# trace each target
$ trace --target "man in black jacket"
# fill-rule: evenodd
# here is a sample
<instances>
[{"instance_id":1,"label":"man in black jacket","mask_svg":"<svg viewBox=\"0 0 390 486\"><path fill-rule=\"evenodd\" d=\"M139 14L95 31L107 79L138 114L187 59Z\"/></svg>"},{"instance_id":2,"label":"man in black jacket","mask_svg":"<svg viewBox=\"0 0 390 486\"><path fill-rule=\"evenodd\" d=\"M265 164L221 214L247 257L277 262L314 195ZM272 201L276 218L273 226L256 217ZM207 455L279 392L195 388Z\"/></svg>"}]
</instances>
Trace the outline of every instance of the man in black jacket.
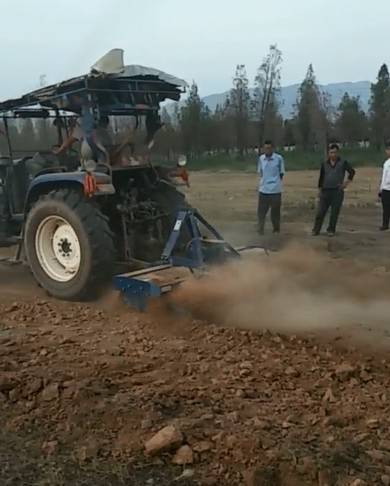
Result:
<instances>
[{"instance_id":1,"label":"man in black jacket","mask_svg":"<svg viewBox=\"0 0 390 486\"><path fill-rule=\"evenodd\" d=\"M341 159L339 155L339 147L336 143L329 146L328 159L321 166L318 186L319 188L319 201L317 213L313 230L313 235L315 236L320 234L323 222L330 207L331 209L330 218L327 233L330 236L335 236L337 221L343 203L344 195L344 190L354 178L355 171L349 163ZM347 172L348 176L347 181L345 178Z\"/></svg>"}]
</instances>

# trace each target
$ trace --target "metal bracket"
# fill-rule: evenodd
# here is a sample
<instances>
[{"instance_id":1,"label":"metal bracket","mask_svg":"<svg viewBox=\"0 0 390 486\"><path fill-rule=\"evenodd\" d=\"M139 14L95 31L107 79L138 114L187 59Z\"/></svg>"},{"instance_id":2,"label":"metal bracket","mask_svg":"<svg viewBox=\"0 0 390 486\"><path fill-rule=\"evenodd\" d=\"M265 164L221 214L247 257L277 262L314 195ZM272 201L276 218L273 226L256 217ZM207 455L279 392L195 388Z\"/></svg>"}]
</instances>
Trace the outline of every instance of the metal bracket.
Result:
<instances>
[{"instance_id":1,"label":"metal bracket","mask_svg":"<svg viewBox=\"0 0 390 486\"><path fill-rule=\"evenodd\" d=\"M161 261L163 262L170 263L175 266L185 266L191 268L198 268L204 266L206 256L204 253L204 248L205 244L223 246L230 253L235 256L239 256L239 254L230 244L226 242L217 230L205 220L197 210L192 209L179 210L175 224L162 254ZM187 245L187 253L184 257L173 255L181 234L184 228L186 228L191 239ZM200 230L200 226L205 227L215 239L207 239L203 237Z\"/></svg>"}]
</instances>

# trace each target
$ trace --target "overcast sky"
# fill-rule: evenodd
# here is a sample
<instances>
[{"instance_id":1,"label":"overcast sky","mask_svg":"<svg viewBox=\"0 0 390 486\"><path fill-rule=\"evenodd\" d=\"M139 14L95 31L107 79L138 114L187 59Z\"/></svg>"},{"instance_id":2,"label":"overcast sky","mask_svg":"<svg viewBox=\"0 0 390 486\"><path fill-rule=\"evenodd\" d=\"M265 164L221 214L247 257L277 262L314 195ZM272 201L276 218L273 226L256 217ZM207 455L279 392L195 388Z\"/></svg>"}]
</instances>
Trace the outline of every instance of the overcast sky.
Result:
<instances>
[{"instance_id":1,"label":"overcast sky","mask_svg":"<svg viewBox=\"0 0 390 486\"><path fill-rule=\"evenodd\" d=\"M1 0L0 56L1 60L0 99L18 95L39 85L39 75L46 74L49 83L87 72L95 61L111 48L120 47L125 50L125 62L155 67L190 81L197 81L202 95L229 90L236 63L244 63L251 79L271 43L277 43L283 54L282 85L301 82L309 63L313 63L318 80L322 83L374 79L381 63L390 61L389 35L390 25L390 0L270 0L116 0Z\"/></svg>"}]
</instances>

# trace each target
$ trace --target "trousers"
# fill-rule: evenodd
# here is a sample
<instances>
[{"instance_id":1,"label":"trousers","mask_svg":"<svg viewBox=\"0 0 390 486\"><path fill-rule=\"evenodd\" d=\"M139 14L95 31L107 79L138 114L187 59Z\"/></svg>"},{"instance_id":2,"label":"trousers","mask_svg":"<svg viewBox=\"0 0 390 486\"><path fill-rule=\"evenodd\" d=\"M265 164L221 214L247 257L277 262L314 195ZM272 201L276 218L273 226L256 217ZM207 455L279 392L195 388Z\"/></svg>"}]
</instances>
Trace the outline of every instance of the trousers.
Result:
<instances>
[{"instance_id":1,"label":"trousers","mask_svg":"<svg viewBox=\"0 0 390 486\"><path fill-rule=\"evenodd\" d=\"M260 192L258 200L258 216L259 232L262 233L264 232L265 222L266 217L268 213L269 209L271 209L271 220L273 227L274 232L280 232L281 208L281 193L273 194L266 194Z\"/></svg>"},{"instance_id":2,"label":"trousers","mask_svg":"<svg viewBox=\"0 0 390 486\"><path fill-rule=\"evenodd\" d=\"M382 190L381 193L381 199L383 211L383 220L382 227L387 229L389 228L390 220L390 191L386 190Z\"/></svg>"},{"instance_id":3,"label":"trousers","mask_svg":"<svg viewBox=\"0 0 390 486\"><path fill-rule=\"evenodd\" d=\"M330 215L328 229L326 229L330 232L335 232L338 220L339 215L341 210L344 198L344 191L341 189L322 189L320 195L318 207L314 225L313 231L318 233L320 232L325 218L329 209L331 210Z\"/></svg>"}]
</instances>

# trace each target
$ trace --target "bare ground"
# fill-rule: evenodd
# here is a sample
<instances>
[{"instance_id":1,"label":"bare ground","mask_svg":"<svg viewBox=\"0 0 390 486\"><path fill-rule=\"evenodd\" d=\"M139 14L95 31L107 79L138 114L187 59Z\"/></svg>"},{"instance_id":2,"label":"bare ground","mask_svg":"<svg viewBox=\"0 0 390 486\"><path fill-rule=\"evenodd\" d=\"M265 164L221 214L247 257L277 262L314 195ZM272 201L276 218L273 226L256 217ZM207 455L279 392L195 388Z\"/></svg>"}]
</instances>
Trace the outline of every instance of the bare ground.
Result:
<instances>
[{"instance_id":1,"label":"bare ground","mask_svg":"<svg viewBox=\"0 0 390 486\"><path fill-rule=\"evenodd\" d=\"M253 264L253 273L235 274L241 286L221 286L224 292L215 293L216 282L192 289L196 304L191 321L177 322L162 309L143 316L124 307L114 295L88 306L55 302L38 289L25 269L3 266L0 273L0 413L0 484L25 485L239 485L361 485L390 484L390 407L387 315L389 235L378 232L380 210L375 204L378 173L371 169L362 169L349 193L340 222L340 235L334 239L309 237L315 204L315 177L313 173L289 173L286 183L283 234L279 237L265 236L261 242L255 232L256 182L252 174L193 174L190 196L192 202L236 244L261 244L272 250L282 250L269 259L270 263ZM174 423L193 452L193 461L185 466L171 464L175 450L147 458L143 444L161 428ZM289 324L283 331L271 327L270 313ZM294 328L305 301L311 312L302 313L303 327ZM253 308L250 318L236 311L243 306ZM288 308L282 318L274 311ZM325 317L330 326L322 325ZM188 291L181 298L189 299Z\"/></svg>"}]
</instances>

